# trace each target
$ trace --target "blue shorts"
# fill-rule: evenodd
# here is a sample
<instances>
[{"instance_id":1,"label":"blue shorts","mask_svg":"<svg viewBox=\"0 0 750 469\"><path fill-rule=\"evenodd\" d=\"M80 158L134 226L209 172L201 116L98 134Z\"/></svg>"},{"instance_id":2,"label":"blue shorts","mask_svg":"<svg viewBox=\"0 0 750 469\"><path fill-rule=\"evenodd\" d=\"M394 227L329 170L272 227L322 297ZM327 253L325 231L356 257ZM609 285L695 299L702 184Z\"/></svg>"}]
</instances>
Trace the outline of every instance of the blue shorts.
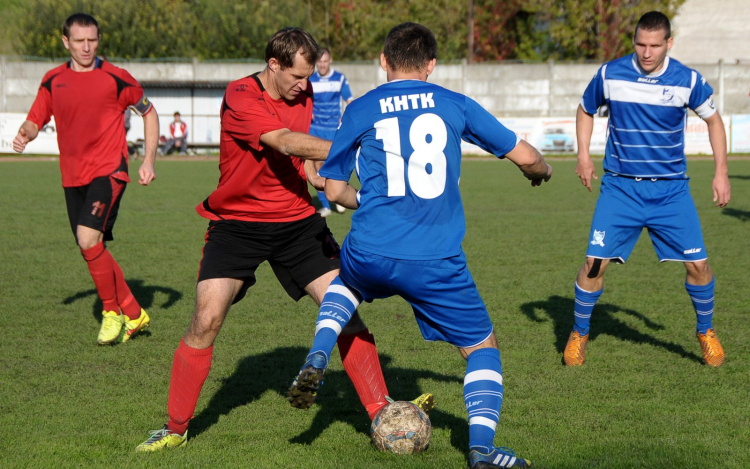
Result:
<instances>
[{"instance_id":1,"label":"blue shorts","mask_svg":"<svg viewBox=\"0 0 750 469\"><path fill-rule=\"evenodd\" d=\"M390 258L355 250L346 238L341 254L341 278L347 285L355 290L368 302L397 295L402 297L411 305L423 337L429 341L443 341L462 348L473 347L483 342L492 334L493 326L483 301L469 272L464 253L447 259L433 260L407 260Z\"/></svg>"},{"instance_id":2,"label":"blue shorts","mask_svg":"<svg viewBox=\"0 0 750 469\"><path fill-rule=\"evenodd\" d=\"M697 211L689 189L688 180L633 179L605 174L602 179L601 190L592 221L588 247L586 255L594 258L613 259L623 264L627 260L641 233L643 228L647 229L660 261L694 262L707 259L707 255L702 235L701 227Z\"/></svg>"}]
</instances>

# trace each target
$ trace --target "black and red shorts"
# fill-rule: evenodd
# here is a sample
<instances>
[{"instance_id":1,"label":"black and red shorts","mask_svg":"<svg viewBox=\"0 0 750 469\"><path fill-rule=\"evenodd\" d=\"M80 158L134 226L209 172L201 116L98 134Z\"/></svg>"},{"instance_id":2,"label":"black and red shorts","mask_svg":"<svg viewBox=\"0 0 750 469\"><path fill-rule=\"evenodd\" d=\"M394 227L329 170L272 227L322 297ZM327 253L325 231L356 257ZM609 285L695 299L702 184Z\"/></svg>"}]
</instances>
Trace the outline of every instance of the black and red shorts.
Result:
<instances>
[{"instance_id":1,"label":"black and red shorts","mask_svg":"<svg viewBox=\"0 0 750 469\"><path fill-rule=\"evenodd\" d=\"M244 284L232 303L240 301L250 287L256 283L255 271L262 262L268 261L275 275L289 296L296 301L305 296L305 286L325 274L340 267L340 248L323 218L317 213L307 218L292 222L249 222L233 220L210 221L206 234L203 255L200 265L198 281L215 278L235 278L243 280Z\"/></svg>"},{"instance_id":2,"label":"black and red shorts","mask_svg":"<svg viewBox=\"0 0 750 469\"><path fill-rule=\"evenodd\" d=\"M68 187L64 188L66 203L70 224L73 233L77 238L77 226L81 225L104 233L104 241L109 241L113 239L112 231L118 212L120 203L127 184L122 181L111 176L94 178L87 186Z\"/></svg>"}]
</instances>

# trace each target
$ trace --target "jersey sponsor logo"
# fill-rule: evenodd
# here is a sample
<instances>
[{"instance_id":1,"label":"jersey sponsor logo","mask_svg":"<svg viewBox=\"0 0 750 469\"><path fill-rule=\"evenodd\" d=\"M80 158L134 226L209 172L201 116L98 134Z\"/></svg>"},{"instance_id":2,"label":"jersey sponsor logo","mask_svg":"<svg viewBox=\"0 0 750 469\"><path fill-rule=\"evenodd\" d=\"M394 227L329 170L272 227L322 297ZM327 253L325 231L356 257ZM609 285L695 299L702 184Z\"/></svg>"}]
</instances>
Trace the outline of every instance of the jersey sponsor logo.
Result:
<instances>
[{"instance_id":1,"label":"jersey sponsor logo","mask_svg":"<svg viewBox=\"0 0 750 469\"><path fill-rule=\"evenodd\" d=\"M405 110L434 108L435 104L433 98L433 93L421 93L419 94L413 94L389 97L380 99L379 101L381 109L381 113L395 112Z\"/></svg>"},{"instance_id":2,"label":"jersey sponsor logo","mask_svg":"<svg viewBox=\"0 0 750 469\"><path fill-rule=\"evenodd\" d=\"M239 92L243 92L246 91L246 85L244 84L239 84L235 89L235 91Z\"/></svg>"},{"instance_id":3,"label":"jersey sponsor logo","mask_svg":"<svg viewBox=\"0 0 750 469\"><path fill-rule=\"evenodd\" d=\"M639 77L637 81L642 83L646 83L653 84L657 83L660 81L657 79L651 78Z\"/></svg>"},{"instance_id":4,"label":"jersey sponsor logo","mask_svg":"<svg viewBox=\"0 0 750 469\"><path fill-rule=\"evenodd\" d=\"M691 254L696 254L701 252L702 250L702 248L694 248L683 251L685 252L682 253L686 255Z\"/></svg>"},{"instance_id":5,"label":"jersey sponsor logo","mask_svg":"<svg viewBox=\"0 0 750 469\"><path fill-rule=\"evenodd\" d=\"M597 245L603 247L605 246L603 240L605 236L605 231L600 231L594 230L593 237L592 242L591 240L591 245Z\"/></svg>"},{"instance_id":6,"label":"jersey sponsor logo","mask_svg":"<svg viewBox=\"0 0 750 469\"><path fill-rule=\"evenodd\" d=\"M102 217L105 209L106 208L106 204L99 201L97 201L92 204L92 209L93 207L91 214L98 217Z\"/></svg>"}]
</instances>

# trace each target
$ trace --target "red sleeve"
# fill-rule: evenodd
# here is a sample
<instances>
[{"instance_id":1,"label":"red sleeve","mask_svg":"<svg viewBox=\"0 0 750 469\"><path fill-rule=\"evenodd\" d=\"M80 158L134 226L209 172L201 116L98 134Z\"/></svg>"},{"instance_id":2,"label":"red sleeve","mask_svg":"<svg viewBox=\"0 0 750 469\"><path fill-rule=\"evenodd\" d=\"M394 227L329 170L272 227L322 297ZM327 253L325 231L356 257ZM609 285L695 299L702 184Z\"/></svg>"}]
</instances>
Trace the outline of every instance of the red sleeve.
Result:
<instances>
[{"instance_id":1,"label":"red sleeve","mask_svg":"<svg viewBox=\"0 0 750 469\"><path fill-rule=\"evenodd\" d=\"M52 81L57 74L52 70L45 75L39 88L38 93L27 116L27 119L37 125L39 129L40 129L49 122L53 113L51 103L51 86Z\"/></svg>"},{"instance_id":2,"label":"red sleeve","mask_svg":"<svg viewBox=\"0 0 750 469\"><path fill-rule=\"evenodd\" d=\"M225 107L222 117L222 130L233 138L248 143L254 150L263 150L259 138L264 134L276 130L288 128L270 108L264 99L263 94L254 83L251 87L235 87L233 82L227 89Z\"/></svg>"},{"instance_id":3,"label":"red sleeve","mask_svg":"<svg viewBox=\"0 0 750 469\"><path fill-rule=\"evenodd\" d=\"M124 88L120 94L119 99L120 103L125 107L129 106L135 109L136 113L141 116L150 112L153 106L145 95L143 89L139 83L134 79L130 73L123 69L118 68L119 76L122 80L130 85Z\"/></svg>"}]
</instances>

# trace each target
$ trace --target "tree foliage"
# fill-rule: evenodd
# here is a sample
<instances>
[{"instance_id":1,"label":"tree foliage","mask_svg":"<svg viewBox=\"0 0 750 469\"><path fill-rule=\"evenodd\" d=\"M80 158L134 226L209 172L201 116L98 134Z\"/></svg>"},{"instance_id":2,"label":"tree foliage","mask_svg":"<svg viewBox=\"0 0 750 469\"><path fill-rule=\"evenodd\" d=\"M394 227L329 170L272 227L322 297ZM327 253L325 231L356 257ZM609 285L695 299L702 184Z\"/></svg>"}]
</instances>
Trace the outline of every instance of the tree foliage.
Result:
<instances>
[{"instance_id":1,"label":"tree foliage","mask_svg":"<svg viewBox=\"0 0 750 469\"><path fill-rule=\"evenodd\" d=\"M468 54L468 21L470 0L256 0L244 2L232 0L29 0L9 0L10 6L3 10L4 39L0 52L53 58L68 57L60 39L62 22L69 14L79 11L90 12L100 23L103 39L99 49L102 55L129 59L177 57L197 57L201 59L263 59L266 42L273 33L284 26L298 26L309 30L320 43L331 48L336 60L372 60L378 57L384 39L391 27L405 21L419 22L433 30L439 42L439 59L444 60L464 59ZM660 10L672 18L684 0L474 0L473 58L478 61L515 59L526 60L609 60L632 50L632 31L639 16L649 10Z\"/></svg>"}]
</instances>

